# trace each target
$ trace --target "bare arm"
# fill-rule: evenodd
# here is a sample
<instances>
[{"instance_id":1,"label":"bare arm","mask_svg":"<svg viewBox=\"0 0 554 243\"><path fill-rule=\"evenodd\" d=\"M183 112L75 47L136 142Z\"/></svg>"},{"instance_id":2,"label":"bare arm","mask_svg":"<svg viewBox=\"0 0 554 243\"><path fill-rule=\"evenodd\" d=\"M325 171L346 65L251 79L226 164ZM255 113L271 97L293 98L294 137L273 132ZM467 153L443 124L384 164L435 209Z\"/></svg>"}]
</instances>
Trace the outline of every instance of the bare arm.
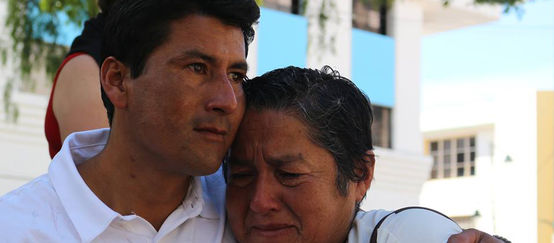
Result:
<instances>
[{"instance_id":1,"label":"bare arm","mask_svg":"<svg viewBox=\"0 0 554 243\"><path fill-rule=\"evenodd\" d=\"M60 131L60 137L62 141L72 132L108 127L108 121L105 108L102 103L100 92L99 71L99 67L91 56L87 55L80 55L70 60L63 68L59 74L55 89L53 100L53 110L59 125Z\"/></svg>"}]
</instances>

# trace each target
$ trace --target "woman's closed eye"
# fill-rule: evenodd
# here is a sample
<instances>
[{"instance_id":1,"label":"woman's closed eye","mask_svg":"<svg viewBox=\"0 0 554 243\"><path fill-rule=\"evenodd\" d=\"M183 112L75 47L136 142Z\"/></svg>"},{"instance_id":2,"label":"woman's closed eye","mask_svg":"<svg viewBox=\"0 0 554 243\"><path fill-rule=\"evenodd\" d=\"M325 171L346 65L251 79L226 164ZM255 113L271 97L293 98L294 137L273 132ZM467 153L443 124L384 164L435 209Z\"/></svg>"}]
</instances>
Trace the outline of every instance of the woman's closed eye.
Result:
<instances>
[{"instance_id":1,"label":"woman's closed eye","mask_svg":"<svg viewBox=\"0 0 554 243\"><path fill-rule=\"evenodd\" d=\"M246 171L242 172L231 172L229 176L229 182L231 185L240 186L244 186L250 183L253 179L255 175L254 173Z\"/></svg>"},{"instance_id":2,"label":"woman's closed eye","mask_svg":"<svg viewBox=\"0 0 554 243\"><path fill-rule=\"evenodd\" d=\"M302 180L305 175L304 173L300 173L283 171L276 171L276 176L280 183L286 186L292 187L296 186L301 183Z\"/></svg>"}]
</instances>

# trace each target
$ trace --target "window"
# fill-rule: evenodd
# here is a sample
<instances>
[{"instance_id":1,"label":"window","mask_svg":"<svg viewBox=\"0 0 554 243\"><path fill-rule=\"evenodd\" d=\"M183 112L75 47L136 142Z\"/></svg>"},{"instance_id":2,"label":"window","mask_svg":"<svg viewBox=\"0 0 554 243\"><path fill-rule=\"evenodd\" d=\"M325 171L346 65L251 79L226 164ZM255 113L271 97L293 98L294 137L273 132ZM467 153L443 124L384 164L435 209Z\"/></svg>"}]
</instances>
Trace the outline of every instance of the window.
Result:
<instances>
[{"instance_id":1,"label":"window","mask_svg":"<svg viewBox=\"0 0 554 243\"><path fill-rule=\"evenodd\" d=\"M374 116L373 118L372 133L373 145L386 148L391 148L392 143L391 134L391 109L386 107L378 106L374 105L372 107Z\"/></svg>"},{"instance_id":2,"label":"window","mask_svg":"<svg viewBox=\"0 0 554 243\"><path fill-rule=\"evenodd\" d=\"M451 177L451 168L452 170L451 161L451 144L449 140L445 140L444 142L443 140L443 147L442 145L443 151L443 162L444 174L443 174L445 178Z\"/></svg>"},{"instance_id":3,"label":"window","mask_svg":"<svg viewBox=\"0 0 554 243\"><path fill-rule=\"evenodd\" d=\"M386 34L386 17L387 9L385 5L377 3L382 1L357 0L353 0L352 9L352 26L356 28L362 29L373 32L382 34Z\"/></svg>"},{"instance_id":4,"label":"window","mask_svg":"<svg viewBox=\"0 0 554 243\"><path fill-rule=\"evenodd\" d=\"M442 165L439 165L438 162L439 161L438 156L438 150L439 150L437 141L434 141L430 143L430 152L433 158L433 165L431 173L431 178L438 178L439 175L438 170L440 170L439 166L442 167Z\"/></svg>"},{"instance_id":5,"label":"window","mask_svg":"<svg viewBox=\"0 0 554 243\"><path fill-rule=\"evenodd\" d=\"M431 172L431 179L456 177L471 176L475 175L476 142L474 136L469 137L464 137L435 140L429 142L430 154L433 159L433 166Z\"/></svg>"},{"instance_id":6,"label":"window","mask_svg":"<svg viewBox=\"0 0 554 243\"><path fill-rule=\"evenodd\" d=\"M268 8L279 10L285 12L296 14L302 14L302 8L303 0L264 0L262 6Z\"/></svg>"}]
</instances>

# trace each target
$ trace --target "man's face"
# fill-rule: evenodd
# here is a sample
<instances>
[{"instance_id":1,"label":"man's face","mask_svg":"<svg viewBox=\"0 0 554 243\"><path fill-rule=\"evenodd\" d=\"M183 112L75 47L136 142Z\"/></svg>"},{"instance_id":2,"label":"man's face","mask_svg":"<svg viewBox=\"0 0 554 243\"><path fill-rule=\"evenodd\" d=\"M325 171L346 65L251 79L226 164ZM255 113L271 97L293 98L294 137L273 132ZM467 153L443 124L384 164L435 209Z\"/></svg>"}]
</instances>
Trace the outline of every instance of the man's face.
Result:
<instances>
[{"instance_id":1,"label":"man's face","mask_svg":"<svg viewBox=\"0 0 554 243\"><path fill-rule=\"evenodd\" d=\"M337 171L334 158L327 150L314 144L308 137L306 128L300 120L284 112L268 110L260 112L248 109L231 150L229 181L227 189L226 207L230 224L235 236L239 242L343 242L347 234L354 213L356 200L362 200L356 197L355 183L349 183L347 196L341 195L336 186Z\"/></svg>"},{"instance_id":2,"label":"man's face","mask_svg":"<svg viewBox=\"0 0 554 243\"><path fill-rule=\"evenodd\" d=\"M220 166L221 160L232 142L244 113L244 97L241 83L245 76L247 67L243 34L240 28L224 24L216 18L193 14L170 23L170 33L164 43L156 48L150 55L140 76L128 82L128 105L123 120L128 133L132 134L131 141L136 143L135 152L148 158L161 169L172 173L192 175L205 175L213 172Z\"/></svg>"}]
</instances>

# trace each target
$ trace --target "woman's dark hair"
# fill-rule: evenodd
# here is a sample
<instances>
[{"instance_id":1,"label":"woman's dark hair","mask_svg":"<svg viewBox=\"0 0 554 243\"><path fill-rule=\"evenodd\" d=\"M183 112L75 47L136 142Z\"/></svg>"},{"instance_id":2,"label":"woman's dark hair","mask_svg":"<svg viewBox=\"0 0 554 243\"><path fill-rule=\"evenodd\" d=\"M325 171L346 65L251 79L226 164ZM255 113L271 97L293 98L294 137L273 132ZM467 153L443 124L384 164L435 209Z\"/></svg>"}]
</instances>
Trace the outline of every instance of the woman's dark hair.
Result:
<instances>
[{"instance_id":1,"label":"woman's dark hair","mask_svg":"<svg viewBox=\"0 0 554 243\"><path fill-rule=\"evenodd\" d=\"M284 111L293 115L306 125L311 140L331 153L336 161L337 173L336 184L338 189L343 195L347 194L348 181L361 181L367 178L370 173L366 165L374 163L371 128L373 117L370 102L366 95L352 82L327 66L319 70L294 67L290 66L272 71L248 81L243 86L247 102L247 109Z\"/></svg>"}]
</instances>

